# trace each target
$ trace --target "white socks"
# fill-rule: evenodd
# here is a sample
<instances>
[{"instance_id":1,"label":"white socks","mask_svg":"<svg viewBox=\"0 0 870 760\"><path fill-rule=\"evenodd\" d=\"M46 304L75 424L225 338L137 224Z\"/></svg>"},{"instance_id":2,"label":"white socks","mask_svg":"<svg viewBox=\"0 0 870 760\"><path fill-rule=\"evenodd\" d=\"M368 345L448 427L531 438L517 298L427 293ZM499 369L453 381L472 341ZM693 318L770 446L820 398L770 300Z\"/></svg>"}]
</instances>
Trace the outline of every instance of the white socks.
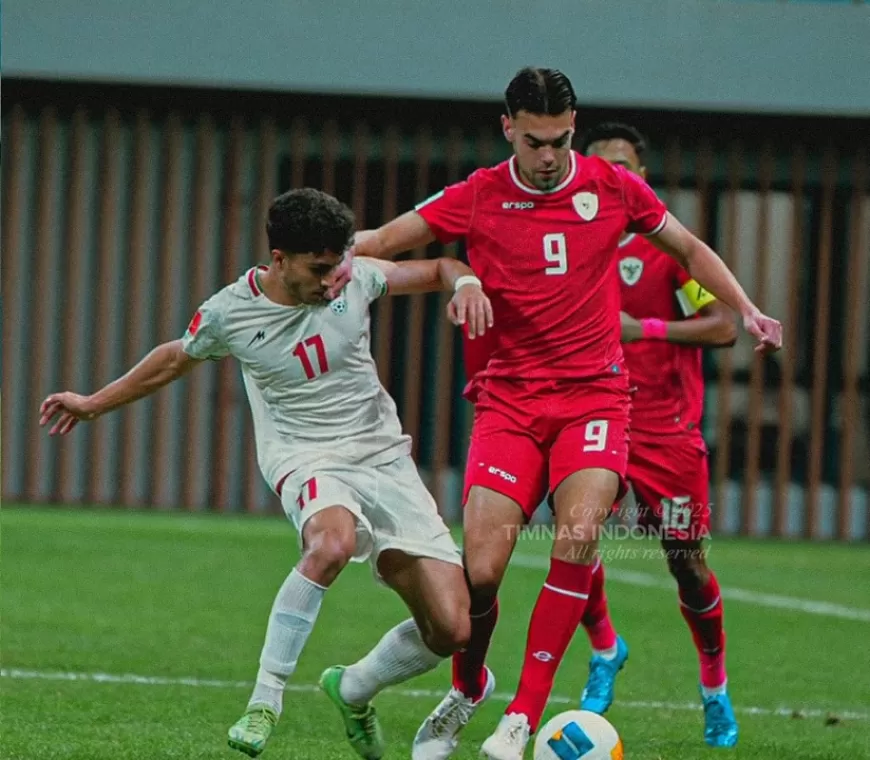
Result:
<instances>
[{"instance_id":1,"label":"white socks","mask_svg":"<svg viewBox=\"0 0 870 760\"><path fill-rule=\"evenodd\" d=\"M360 660L345 670L340 683L341 698L350 704L361 705L366 703L385 687L406 681L435 668L444 658L432 652L425 644L413 619L408 619L388 631L371 651Z\"/></svg>"},{"instance_id":2,"label":"white socks","mask_svg":"<svg viewBox=\"0 0 870 760\"><path fill-rule=\"evenodd\" d=\"M270 615L256 683L249 705L266 705L279 714L282 708L283 692L287 680L294 671L299 657L312 630L320 609L323 597L326 589L310 580L294 569L284 581L275 599Z\"/></svg>"},{"instance_id":3,"label":"white socks","mask_svg":"<svg viewBox=\"0 0 870 760\"><path fill-rule=\"evenodd\" d=\"M294 569L283 583L275 599L270 615L257 678L248 706L265 705L280 715L282 708L284 690L287 680L293 672L320 610L325 588L311 581ZM408 680L435 668L444 658L432 652L425 644L413 619L408 619L388 631L371 651L356 663L346 668L341 679L340 692L343 699L351 704L365 704L385 687Z\"/></svg>"}]
</instances>

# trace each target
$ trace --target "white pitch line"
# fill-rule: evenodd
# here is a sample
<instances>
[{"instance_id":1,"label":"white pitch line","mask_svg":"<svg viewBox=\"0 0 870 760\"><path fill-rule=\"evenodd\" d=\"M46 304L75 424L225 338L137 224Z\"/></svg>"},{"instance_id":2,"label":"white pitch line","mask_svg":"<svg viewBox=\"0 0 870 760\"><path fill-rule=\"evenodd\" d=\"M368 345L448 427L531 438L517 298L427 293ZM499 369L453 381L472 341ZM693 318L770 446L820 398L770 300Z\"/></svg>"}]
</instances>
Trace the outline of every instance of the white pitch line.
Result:
<instances>
[{"instance_id":1,"label":"white pitch line","mask_svg":"<svg viewBox=\"0 0 870 760\"><path fill-rule=\"evenodd\" d=\"M722 587L721 592L724 599L748 603L753 605L863 622L870 622L870 610L832 603L765 593L734 587ZM607 567L607 580L629 585L668 590L674 592L676 588L672 580L641 572L623 570ZM510 564L520 567L535 569L548 569L550 558L520 554L513 557Z\"/></svg>"},{"instance_id":2,"label":"white pitch line","mask_svg":"<svg viewBox=\"0 0 870 760\"><path fill-rule=\"evenodd\" d=\"M18 680L40 680L159 686L185 686L197 688L236 689L251 688L253 684L246 681L205 679L190 677L152 676L132 674L120 674L42 671L8 668L0 669L0 677ZM870 713L849 709L831 709L771 708L752 706L738 706L734 709L739 713L751 715L790 717L797 715L810 718L834 715L842 719L857 720L870 720ZM648 710L690 711L696 712L702 709L698 703L679 703L659 701L619 701L615 704L621 708ZM402 697L438 700L445 692L436 690L391 688L386 694ZM301 684L289 683L285 690L300 693L313 693L319 691L319 687L311 684ZM553 704L574 705L578 702L576 698L554 695L548 701ZM491 697L502 702L510 702L515 695L495 692Z\"/></svg>"}]
</instances>

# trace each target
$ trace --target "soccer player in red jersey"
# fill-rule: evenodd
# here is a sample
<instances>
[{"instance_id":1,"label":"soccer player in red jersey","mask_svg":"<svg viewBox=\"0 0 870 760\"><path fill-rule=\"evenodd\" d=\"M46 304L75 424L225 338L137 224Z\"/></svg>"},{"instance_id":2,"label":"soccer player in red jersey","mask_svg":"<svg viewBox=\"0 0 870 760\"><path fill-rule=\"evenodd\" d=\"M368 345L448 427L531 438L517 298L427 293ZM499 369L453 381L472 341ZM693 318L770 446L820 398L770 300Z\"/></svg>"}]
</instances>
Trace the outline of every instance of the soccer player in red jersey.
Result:
<instances>
[{"instance_id":1,"label":"soccer player in red jersey","mask_svg":"<svg viewBox=\"0 0 870 760\"><path fill-rule=\"evenodd\" d=\"M446 759L458 744L458 733L493 687L494 678L483 662L497 617L496 595L520 530L550 488L553 495L557 531L548 574L532 614L518 690L496 730L483 744L482 755L493 760L520 760L545 708L559 663L584 614L590 592L600 526L625 491L628 456L629 385L620 340L620 292L615 262L618 243L625 231L646 235L685 266L696 280L743 316L744 327L759 340L759 350L777 350L781 344L781 324L759 312L718 256L680 224L639 176L598 158L587 158L570 149L575 125L575 93L566 75L554 69L527 68L518 72L507 88L503 132L515 151L511 159L449 187L379 229L359 235L354 252L382 259L431 242L465 239L469 262L491 299L495 325L493 350L486 367L472 382L476 410L466 470L464 522L464 562L472 598L472 634L467 648L454 658L453 688L420 728L413 746L414 760Z\"/></svg>"},{"instance_id":2,"label":"soccer player in red jersey","mask_svg":"<svg viewBox=\"0 0 870 760\"><path fill-rule=\"evenodd\" d=\"M737 724L726 689L723 607L716 577L707 565L701 542L710 528L709 482L706 445L700 431L703 403L702 347L732 346L737 337L733 313L703 288L679 264L639 235L625 234L619 244L617 259L623 316L622 341L632 394L628 479L636 495L639 523L660 535L669 568L678 585L681 612L690 629L700 659L700 686L705 715L705 741L712 746L733 746L737 740ZM604 589L604 570L598 561L593 576L593 583L583 620L593 648L589 678L581 699L580 708L603 714L613 701L613 681L627 658L628 648L611 624ZM604 123L585 134L580 152L600 157L645 179L644 154L647 142L635 128L619 123Z\"/></svg>"}]
</instances>

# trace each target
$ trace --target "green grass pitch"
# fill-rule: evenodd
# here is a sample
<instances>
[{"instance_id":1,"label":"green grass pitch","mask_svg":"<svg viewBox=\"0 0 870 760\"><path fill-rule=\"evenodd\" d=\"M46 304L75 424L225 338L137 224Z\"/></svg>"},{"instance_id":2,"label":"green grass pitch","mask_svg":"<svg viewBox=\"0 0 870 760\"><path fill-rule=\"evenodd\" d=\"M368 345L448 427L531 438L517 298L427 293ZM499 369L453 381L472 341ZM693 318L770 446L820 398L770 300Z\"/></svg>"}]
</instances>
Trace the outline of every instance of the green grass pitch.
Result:
<instances>
[{"instance_id":1,"label":"green grass pitch","mask_svg":"<svg viewBox=\"0 0 870 760\"><path fill-rule=\"evenodd\" d=\"M273 595L298 556L293 528L281 519L7 507L2 514L2 757L17 760L240 760L225 744L226 730L245 707ZM617 682L617 702L607 716L622 734L628 760L692 760L717 755L739 759L835 760L870 757L870 553L866 546L714 540L709 557L725 590L731 691L741 724L741 741L735 750L708 750L702 742L702 718L697 705L695 654L663 565L652 544L628 540L604 546L612 573L608 593L616 625L631 647L631 659ZM324 666L358 659L404 611L390 592L374 585L368 566L351 566L330 592L285 701L285 712L263 759L329 760L355 757L326 698L312 687ZM509 571L490 660L498 680L497 695L468 726L456 758L474 759L517 683L529 613L543 579L548 547L544 539L520 541L520 562ZM448 664L376 700L388 739L388 758L409 758L414 731L450 683ZM589 645L581 631L575 639L560 672L546 717L571 707L584 683Z\"/></svg>"}]
</instances>

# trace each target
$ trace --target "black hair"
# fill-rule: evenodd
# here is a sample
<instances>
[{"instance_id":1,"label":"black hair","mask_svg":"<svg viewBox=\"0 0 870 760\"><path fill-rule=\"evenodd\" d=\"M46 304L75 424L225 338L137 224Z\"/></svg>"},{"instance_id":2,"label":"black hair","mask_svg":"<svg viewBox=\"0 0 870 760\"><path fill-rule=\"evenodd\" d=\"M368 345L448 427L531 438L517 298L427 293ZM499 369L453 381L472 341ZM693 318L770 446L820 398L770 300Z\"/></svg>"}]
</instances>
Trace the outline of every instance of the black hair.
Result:
<instances>
[{"instance_id":1,"label":"black hair","mask_svg":"<svg viewBox=\"0 0 870 760\"><path fill-rule=\"evenodd\" d=\"M624 123L616 122L603 122L590 129L583 135L580 145L580 152L585 156L592 144L597 142L618 139L624 140L632 145L638 158L642 162L644 153L647 149L647 142L643 135L634 127Z\"/></svg>"},{"instance_id":2,"label":"black hair","mask_svg":"<svg viewBox=\"0 0 870 760\"><path fill-rule=\"evenodd\" d=\"M349 208L331 195L312 188L289 190L275 198L269 207L266 228L270 250L277 249L290 254L301 253L313 253L320 254L327 251L341 255L349 245L355 228L354 214Z\"/></svg>"},{"instance_id":3,"label":"black hair","mask_svg":"<svg viewBox=\"0 0 870 760\"><path fill-rule=\"evenodd\" d=\"M505 104L508 115L513 118L522 110L538 115L558 115L576 108L576 95L569 78L558 69L527 67L520 70L511 81L505 91Z\"/></svg>"}]
</instances>

